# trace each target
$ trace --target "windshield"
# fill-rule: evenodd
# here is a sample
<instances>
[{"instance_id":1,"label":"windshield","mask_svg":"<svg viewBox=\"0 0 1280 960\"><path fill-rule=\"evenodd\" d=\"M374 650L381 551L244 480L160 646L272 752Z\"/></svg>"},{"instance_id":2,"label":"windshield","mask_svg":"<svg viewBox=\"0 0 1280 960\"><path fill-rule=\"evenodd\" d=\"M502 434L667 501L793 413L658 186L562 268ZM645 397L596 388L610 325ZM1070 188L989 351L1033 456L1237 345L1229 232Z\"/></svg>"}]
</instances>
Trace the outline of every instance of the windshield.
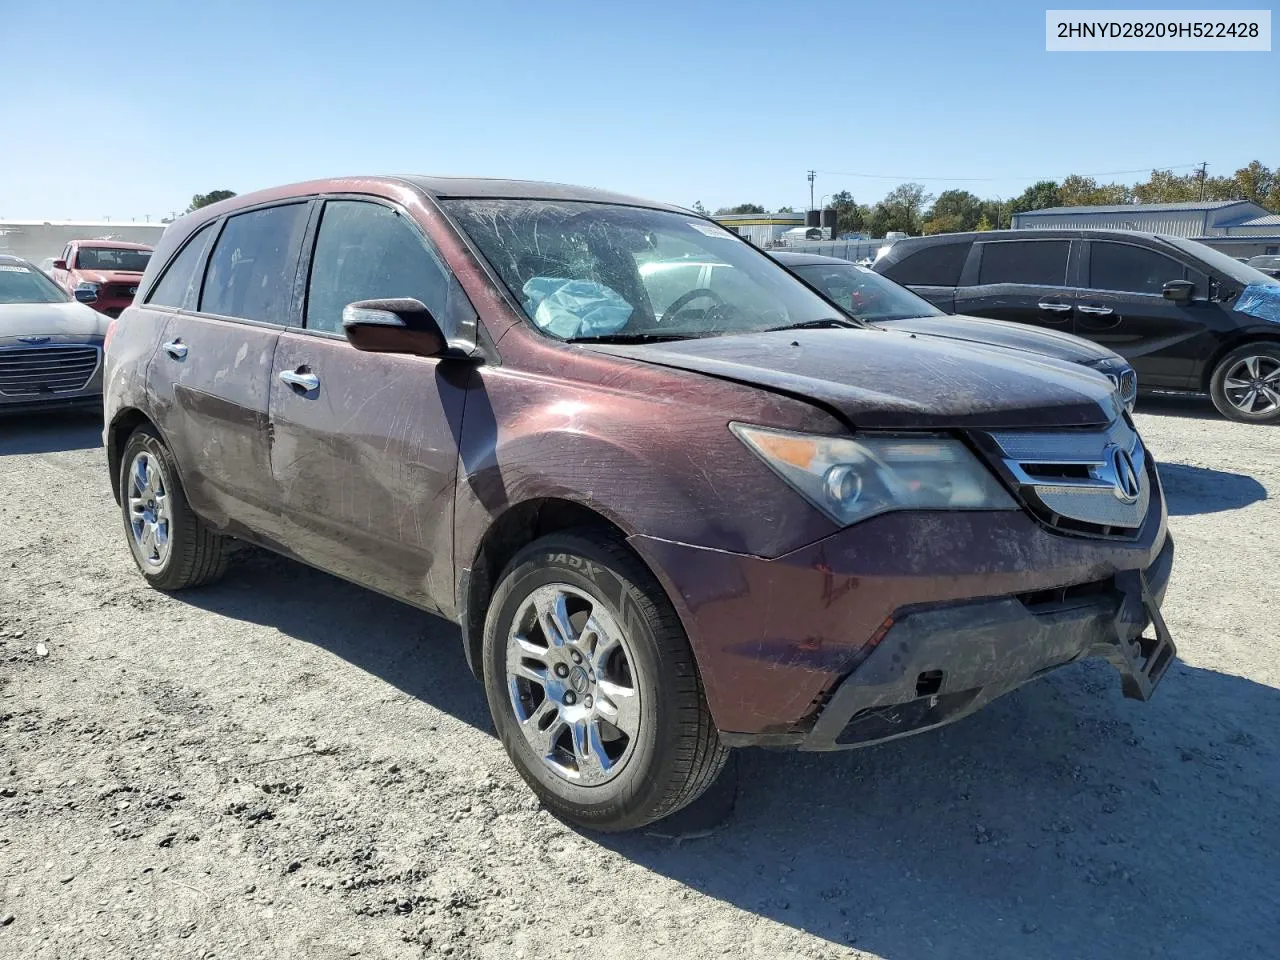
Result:
<instances>
[{"instance_id":1,"label":"windshield","mask_svg":"<svg viewBox=\"0 0 1280 960\"><path fill-rule=\"evenodd\" d=\"M830 305L769 258L715 224L675 212L596 203L519 199L459 199L442 201L445 208L469 234L536 327L565 341L593 338L649 340L747 333L806 324L842 324Z\"/></svg>"},{"instance_id":2,"label":"windshield","mask_svg":"<svg viewBox=\"0 0 1280 960\"><path fill-rule=\"evenodd\" d=\"M144 273L151 256L151 251L103 247L82 247L78 250L75 267L85 269Z\"/></svg>"},{"instance_id":3,"label":"windshield","mask_svg":"<svg viewBox=\"0 0 1280 960\"><path fill-rule=\"evenodd\" d=\"M1261 270L1266 269L1276 269L1280 268L1280 256L1271 256L1265 255L1251 258L1247 261L1247 265Z\"/></svg>"},{"instance_id":4,"label":"windshield","mask_svg":"<svg viewBox=\"0 0 1280 960\"><path fill-rule=\"evenodd\" d=\"M1162 236L1160 239L1194 256L1221 273L1246 286L1255 284L1276 285L1280 282L1251 266L1241 263L1234 258L1204 244L1178 237Z\"/></svg>"},{"instance_id":5,"label":"windshield","mask_svg":"<svg viewBox=\"0 0 1280 960\"><path fill-rule=\"evenodd\" d=\"M897 320L919 317L943 315L941 311L925 300L891 280L872 271L851 263L821 263L792 266L794 272L821 291L851 315L868 322Z\"/></svg>"},{"instance_id":6,"label":"windshield","mask_svg":"<svg viewBox=\"0 0 1280 960\"><path fill-rule=\"evenodd\" d=\"M0 262L0 304L49 303L58 303L67 302L70 298L46 276L27 264Z\"/></svg>"}]
</instances>

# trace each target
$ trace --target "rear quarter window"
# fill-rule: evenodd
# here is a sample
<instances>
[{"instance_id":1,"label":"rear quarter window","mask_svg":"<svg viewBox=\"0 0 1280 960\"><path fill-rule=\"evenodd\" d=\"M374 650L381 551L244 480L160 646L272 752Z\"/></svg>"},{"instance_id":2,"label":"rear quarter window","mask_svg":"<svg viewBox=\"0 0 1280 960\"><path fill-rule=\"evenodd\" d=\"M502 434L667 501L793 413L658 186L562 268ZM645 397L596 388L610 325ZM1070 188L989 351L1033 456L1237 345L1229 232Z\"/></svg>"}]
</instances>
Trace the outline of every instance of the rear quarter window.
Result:
<instances>
[{"instance_id":1,"label":"rear quarter window","mask_svg":"<svg viewBox=\"0 0 1280 960\"><path fill-rule=\"evenodd\" d=\"M176 309L194 309L199 295L199 268L208 245L214 234L212 222L203 226L192 235L166 268L147 299L148 304L170 307Z\"/></svg>"},{"instance_id":2,"label":"rear quarter window","mask_svg":"<svg viewBox=\"0 0 1280 960\"><path fill-rule=\"evenodd\" d=\"M962 269L968 254L970 243L964 242L930 245L906 255L902 260L887 267L883 272L886 277L904 285L916 285L954 287L958 285Z\"/></svg>"},{"instance_id":3,"label":"rear quarter window","mask_svg":"<svg viewBox=\"0 0 1280 960\"><path fill-rule=\"evenodd\" d=\"M982 285L1004 283L1043 286L1065 286L1070 240L1014 240L982 243L978 283Z\"/></svg>"}]
</instances>

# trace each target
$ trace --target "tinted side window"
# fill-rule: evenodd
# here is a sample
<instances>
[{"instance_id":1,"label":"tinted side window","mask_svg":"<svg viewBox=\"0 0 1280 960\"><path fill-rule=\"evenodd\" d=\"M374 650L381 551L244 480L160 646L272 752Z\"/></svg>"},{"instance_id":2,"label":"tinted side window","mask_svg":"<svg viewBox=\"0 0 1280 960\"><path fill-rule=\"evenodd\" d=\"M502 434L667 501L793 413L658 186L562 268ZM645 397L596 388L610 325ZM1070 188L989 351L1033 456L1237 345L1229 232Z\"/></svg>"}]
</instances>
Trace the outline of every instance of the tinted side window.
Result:
<instances>
[{"instance_id":1,"label":"tinted side window","mask_svg":"<svg viewBox=\"0 0 1280 960\"><path fill-rule=\"evenodd\" d=\"M886 268L883 274L896 282L907 285L957 286L970 245L968 241L960 243L940 244L926 247L912 254L908 254L903 260Z\"/></svg>"},{"instance_id":2,"label":"tinted side window","mask_svg":"<svg viewBox=\"0 0 1280 960\"><path fill-rule=\"evenodd\" d=\"M1090 245L1088 286L1093 289L1161 295L1165 282L1185 279L1183 264L1154 251L1128 244L1093 241Z\"/></svg>"},{"instance_id":3,"label":"tinted side window","mask_svg":"<svg viewBox=\"0 0 1280 960\"><path fill-rule=\"evenodd\" d=\"M316 241L308 288L305 324L307 328L336 333L342 332L342 313L346 304L368 299L415 298L425 305L449 335L447 323L451 275L414 227L397 212L378 203L338 200L326 203Z\"/></svg>"},{"instance_id":4,"label":"tinted side window","mask_svg":"<svg viewBox=\"0 0 1280 960\"><path fill-rule=\"evenodd\" d=\"M1026 240L1026 241L983 242L978 284L1012 283L1045 286L1063 286L1065 282L1070 242L1066 240Z\"/></svg>"},{"instance_id":5,"label":"tinted side window","mask_svg":"<svg viewBox=\"0 0 1280 960\"><path fill-rule=\"evenodd\" d=\"M307 220L308 206L305 202L268 208L229 217L211 255L200 300L200 311L222 315L279 324L287 323L301 237Z\"/></svg>"},{"instance_id":6,"label":"tinted side window","mask_svg":"<svg viewBox=\"0 0 1280 960\"><path fill-rule=\"evenodd\" d=\"M214 233L212 222L203 226L190 238L177 255L169 264L147 299L146 303L180 309L192 309L195 305L199 289L199 268L205 251Z\"/></svg>"}]
</instances>

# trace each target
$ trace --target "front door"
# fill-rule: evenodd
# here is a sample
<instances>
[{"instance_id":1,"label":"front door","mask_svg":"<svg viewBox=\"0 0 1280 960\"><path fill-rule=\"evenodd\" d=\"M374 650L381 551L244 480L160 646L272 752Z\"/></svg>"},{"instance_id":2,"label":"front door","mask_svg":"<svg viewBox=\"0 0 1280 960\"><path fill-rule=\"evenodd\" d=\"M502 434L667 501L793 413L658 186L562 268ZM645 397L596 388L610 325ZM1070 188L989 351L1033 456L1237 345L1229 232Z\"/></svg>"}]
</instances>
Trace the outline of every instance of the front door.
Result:
<instances>
[{"instance_id":1,"label":"front door","mask_svg":"<svg viewBox=\"0 0 1280 960\"><path fill-rule=\"evenodd\" d=\"M1162 253L1137 244L1117 241L1089 240L1083 257L1087 272L1077 300L1075 332L1124 356L1133 366L1142 385L1175 388L1194 386L1191 379L1218 342L1206 326L1219 311L1210 300L1207 276ZM1166 282L1185 279L1195 282L1192 300L1181 302L1166 300L1162 292Z\"/></svg>"},{"instance_id":2,"label":"front door","mask_svg":"<svg viewBox=\"0 0 1280 960\"><path fill-rule=\"evenodd\" d=\"M978 252L976 268L971 264L966 268L965 285L956 289L955 313L986 317L1072 333L1076 291L1068 282L1068 266L1071 241L1064 239L1022 240L980 241L974 244Z\"/></svg>"},{"instance_id":3,"label":"front door","mask_svg":"<svg viewBox=\"0 0 1280 960\"><path fill-rule=\"evenodd\" d=\"M405 297L423 301L449 334L450 297L465 297L438 255L407 214L371 200L333 199L326 201L316 233L302 327L286 331L279 340L270 381L271 463L284 511L284 545L302 560L430 610L449 610L453 603L452 524L460 429L470 366L458 361L356 351L343 337L342 308L358 300Z\"/></svg>"}]
</instances>

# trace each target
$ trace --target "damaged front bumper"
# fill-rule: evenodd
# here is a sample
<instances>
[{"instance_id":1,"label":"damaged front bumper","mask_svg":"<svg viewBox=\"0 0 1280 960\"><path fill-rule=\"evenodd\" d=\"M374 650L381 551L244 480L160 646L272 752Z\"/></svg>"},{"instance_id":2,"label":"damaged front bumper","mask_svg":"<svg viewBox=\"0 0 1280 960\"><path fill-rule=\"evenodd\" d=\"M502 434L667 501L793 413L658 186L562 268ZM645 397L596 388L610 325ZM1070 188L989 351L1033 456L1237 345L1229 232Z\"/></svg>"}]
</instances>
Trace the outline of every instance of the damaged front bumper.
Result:
<instances>
[{"instance_id":1,"label":"damaged front bumper","mask_svg":"<svg viewBox=\"0 0 1280 960\"><path fill-rule=\"evenodd\" d=\"M1172 563L1173 545L1170 539L1154 565L1144 572L1126 571L1105 581L1070 590L908 611L898 616L863 662L832 692L811 729L775 744L810 750L847 749L895 739L958 720L1030 680L1066 664L1091 656L1106 658L1119 671L1125 697L1148 700L1177 653L1159 610Z\"/></svg>"}]
</instances>

